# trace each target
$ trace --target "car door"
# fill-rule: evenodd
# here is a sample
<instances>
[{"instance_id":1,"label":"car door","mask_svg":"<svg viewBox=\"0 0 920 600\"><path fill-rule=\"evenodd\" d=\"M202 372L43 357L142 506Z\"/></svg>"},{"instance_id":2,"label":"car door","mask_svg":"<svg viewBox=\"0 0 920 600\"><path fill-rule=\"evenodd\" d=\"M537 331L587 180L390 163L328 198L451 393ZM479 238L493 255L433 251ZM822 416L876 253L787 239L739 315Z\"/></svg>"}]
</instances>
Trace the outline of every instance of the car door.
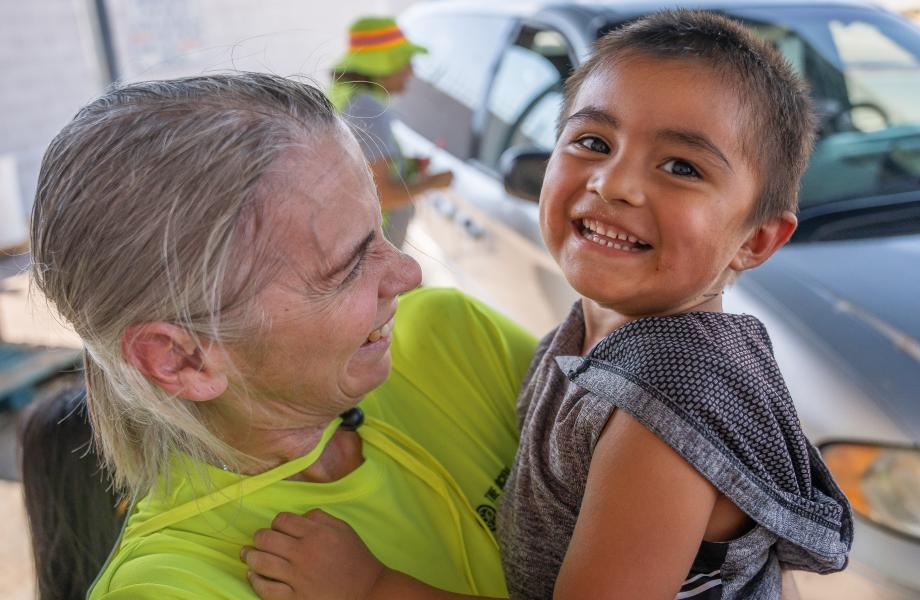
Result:
<instances>
[{"instance_id":1,"label":"car door","mask_svg":"<svg viewBox=\"0 0 920 600\"><path fill-rule=\"evenodd\" d=\"M550 151L555 144L555 126L562 103L563 84L573 65L572 47L564 35L553 28L530 22L522 22L501 54L484 104L478 115L479 134L473 161L484 183L483 188L489 195L478 198L481 217L495 238L491 252L504 261L502 277L491 279L489 292L498 304L504 306L534 331L542 334L561 320L576 297L544 246L539 228L539 209L536 202L507 193L502 180L502 159L510 149L528 149Z\"/></svg>"},{"instance_id":2,"label":"car door","mask_svg":"<svg viewBox=\"0 0 920 600\"><path fill-rule=\"evenodd\" d=\"M454 280L450 282L513 316L536 334L545 333L564 316L575 296L546 251L540 236L537 203L506 193L500 174L501 155L513 146L550 150L555 142L555 124L562 97L562 84L572 66L571 47L562 34L548 27L505 20L501 16L479 17L496 34L504 27L504 38L491 61L479 59L479 73L469 73L473 61L447 40L471 29L458 26L454 15L451 31L440 31L429 56L421 59L417 68L419 84L451 89L450 82L466 69L468 100L472 100L486 75L486 83L471 113L453 122L462 121L474 134L467 148L454 145L443 133L450 124L443 122L438 130L424 125L422 114L432 112L431 103L423 107L418 90L414 100L399 102L405 128L399 133L401 141L421 152L431 152L434 167L451 169L456 177L450 190L429 193L418 205L414 232L416 243L430 248ZM422 23L430 34L433 21L413 17L409 37L424 37ZM462 65L437 55L442 51L453 52ZM478 44L480 53L491 40Z\"/></svg>"},{"instance_id":3,"label":"car door","mask_svg":"<svg viewBox=\"0 0 920 600\"><path fill-rule=\"evenodd\" d=\"M414 63L415 75L404 94L393 102L393 107L400 119L393 129L405 154L431 157L430 171L451 170L454 174L454 185L449 189L431 191L416 201L416 215L407 235L407 250L422 262L425 284L430 285L452 285L503 309L489 293L488 277L470 267L484 262L477 259L492 252L495 236L483 226L479 212L470 209L470 199L481 194L482 176L470 163L475 146L474 117L484 101L496 62L511 33L514 22L511 16L498 13L480 13L447 9L436 5L420 5L412 8L401 17L400 22L409 39L428 48L428 53L416 57Z\"/></svg>"}]
</instances>

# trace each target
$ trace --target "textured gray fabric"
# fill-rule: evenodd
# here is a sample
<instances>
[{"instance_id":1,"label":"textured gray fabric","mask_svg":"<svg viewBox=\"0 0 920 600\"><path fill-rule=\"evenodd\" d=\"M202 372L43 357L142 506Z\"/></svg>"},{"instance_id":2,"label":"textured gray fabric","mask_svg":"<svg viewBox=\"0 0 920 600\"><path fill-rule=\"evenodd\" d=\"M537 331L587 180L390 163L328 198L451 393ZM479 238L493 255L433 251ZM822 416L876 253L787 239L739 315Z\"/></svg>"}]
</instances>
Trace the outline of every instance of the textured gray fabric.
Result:
<instances>
[{"instance_id":1,"label":"textured gray fabric","mask_svg":"<svg viewBox=\"0 0 920 600\"><path fill-rule=\"evenodd\" d=\"M368 162L374 162L381 159L394 160L401 160L402 156L400 149L392 132L393 117L387 109L386 105L367 93L356 91L341 110L343 117L353 130Z\"/></svg>"},{"instance_id":2,"label":"textured gray fabric","mask_svg":"<svg viewBox=\"0 0 920 600\"><path fill-rule=\"evenodd\" d=\"M498 532L509 589L513 598L549 598L577 518L593 449L606 422L616 408L624 409L665 441L756 522L756 527L738 539L724 543L704 542L679 597L706 598L780 598L780 566L827 572L843 569L852 538L850 508L813 447L804 436L773 357L766 331L754 317L713 313L698 313L632 322L611 334L585 357L580 356L585 324L578 302L564 323L541 342L517 403L522 442L500 507Z\"/></svg>"},{"instance_id":3,"label":"textured gray fabric","mask_svg":"<svg viewBox=\"0 0 920 600\"><path fill-rule=\"evenodd\" d=\"M386 105L370 94L358 91L349 100L342 109L342 116L353 130L367 160L371 163L381 160L386 160L390 163L392 175L397 178L405 176L406 162L392 130L393 118ZM387 211L384 232L386 236L396 247L401 248L404 243L408 226L414 215L414 207L411 203L403 207Z\"/></svg>"}]
</instances>

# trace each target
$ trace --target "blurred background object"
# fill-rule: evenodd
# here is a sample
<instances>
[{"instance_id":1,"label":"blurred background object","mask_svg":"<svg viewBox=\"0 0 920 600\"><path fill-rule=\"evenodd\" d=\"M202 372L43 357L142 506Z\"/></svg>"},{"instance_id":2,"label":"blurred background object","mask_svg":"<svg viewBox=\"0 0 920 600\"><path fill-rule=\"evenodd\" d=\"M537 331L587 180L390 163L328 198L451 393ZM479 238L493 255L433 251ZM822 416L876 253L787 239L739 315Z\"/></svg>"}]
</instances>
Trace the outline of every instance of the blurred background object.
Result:
<instances>
[{"instance_id":1,"label":"blurred background object","mask_svg":"<svg viewBox=\"0 0 920 600\"><path fill-rule=\"evenodd\" d=\"M50 313L42 298L28 294L26 231L40 159L49 141L81 106L114 80L132 81L234 69L305 75L326 83L331 65L346 50L348 25L359 15L411 13L399 23L405 27L430 9L434 25L407 29L413 40L430 48L433 55L415 64L419 73L402 108L420 106L403 127L405 148L433 158L435 169L462 169L465 162L478 162L479 174L459 176L450 192L429 194L421 209L428 216L410 225L409 250L422 262L427 285L458 285L502 308L538 333L558 320L573 296L559 281L556 266L543 251L533 217L536 208L526 195L507 195L497 173L515 163L525 167L509 184L521 191L534 186L533 167L544 159L536 152L503 153L523 140L552 142L556 106L550 79L587 51L586 37L573 52L564 45L579 35L571 26L539 29L531 19L546 2L456 2L444 0L350 0L338 3L289 0L39 0L0 3L0 262L0 341L19 347L52 348L74 359L80 341ZM886 329L887 321L827 294L832 273L890 303L917 300L902 293L920 279L916 261L907 264L894 291L862 278L870 269L869 251L879 251L870 236L844 247L835 243L803 244L790 251L784 265L814 267L812 273L797 271L798 283L774 290L769 280L790 279L779 267L735 296L738 308L765 314L784 368L800 386L802 419L822 441L835 473L849 485L861 517L857 539L862 557L841 578L804 575L796 579L802 599L920 597L920 593L881 575L887 568L917 574L918 457L916 431L907 433L920 396L897 385L899 365L916 359L916 339L907 327ZM856 39L856 54L840 53L854 68L848 76L865 81L864 89L887 90L881 112L870 96L854 97L847 107L824 106L828 131L837 128L835 140L818 153L819 163L807 185L826 200L871 184L873 172L896 173L917 168L917 146L905 136L887 136L888 124L915 126L920 89L910 87L917 58L894 49L887 57L907 60L900 72L888 73L859 53L894 47L874 30L841 25L834 39ZM14 443L19 411L0 408L0 509L6 518L0 542L0 598L25 599L36 596ZM823 300L817 313L845 319L824 321L825 333L814 333L808 316L794 322L775 317L789 306ZM814 45L814 37L792 35L808 21L804 19L764 31L791 53ZM849 357L869 353L868 365L887 363L891 369L874 390L866 393L866 368L847 370ZM898 236L886 238L879 258L917 256L917 246ZM911 19L920 20L920 0L886 0L880 4ZM874 346L826 333L856 331L853 324L872 332ZM807 235L833 235L819 209ZM38 381L28 386L29 396L52 393L57 384ZM865 2L822 3L826 10L860 7ZM520 96L540 82L549 92L537 98ZM855 155L846 139L869 133ZM888 361L879 340L902 350ZM498 20L463 11L472 6L483 7ZM462 196L486 198L486 204L457 204ZM589 20L596 16L587 0L578 9ZM635 13L650 3L620 2ZM520 132L499 130L519 119ZM465 31L468 37L456 43L450 31ZM852 168L833 170L842 155ZM897 446L869 445L887 439L897 440ZM528 60L528 52L538 52L544 63ZM912 410L894 399L913 398ZM482 138L486 127L503 135ZM914 180L905 192L912 195L920 185ZM721 4L728 11L740 3L727 1ZM502 282L513 294L495 291ZM799 289L798 296L782 296L789 289ZM508 77L493 83L499 69ZM884 408L874 410L873 395Z\"/></svg>"},{"instance_id":2,"label":"blurred background object","mask_svg":"<svg viewBox=\"0 0 920 600\"><path fill-rule=\"evenodd\" d=\"M262 71L285 75L305 75L325 82L332 62L346 50L348 24L361 14L398 14L414 0L350 0L346 2L305 2L301 0L274 0L268 3L251 0L41 0L33 2L0 2L0 71L4 80L0 95L0 159L13 161L18 181L21 219L31 207L38 167L46 145L76 111L114 80L132 81L183 76L227 69ZM0 241L0 250L10 246Z\"/></svg>"}]
</instances>

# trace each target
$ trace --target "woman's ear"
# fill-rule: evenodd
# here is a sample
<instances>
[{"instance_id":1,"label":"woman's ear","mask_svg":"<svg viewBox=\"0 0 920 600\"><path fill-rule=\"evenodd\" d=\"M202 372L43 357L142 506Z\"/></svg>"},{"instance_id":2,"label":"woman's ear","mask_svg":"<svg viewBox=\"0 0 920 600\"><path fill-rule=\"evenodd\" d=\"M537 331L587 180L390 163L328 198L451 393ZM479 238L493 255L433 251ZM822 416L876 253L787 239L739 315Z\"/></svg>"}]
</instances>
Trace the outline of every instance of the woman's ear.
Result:
<instances>
[{"instance_id":1,"label":"woman's ear","mask_svg":"<svg viewBox=\"0 0 920 600\"><path fill-rule=\"evenodd\" d=\"M790 239L797 226L797 217L790 211L785 211L779 216L770 218L754 228L745 242L741 247L730 264L731 268L738 273L758 266L767 260L770 256Z\"/></svg>"},{"instance_id":2,"label":"woman's ear","mask_svg":"<svg viewBox=\"0 0 920 600\"><path fill-rule=\"evenodd\" d=\"M130 325L121 335L121 349L123 357L138 370L149 382L170 394L192 401L206 401L216 398L225 392L228 386L228 379L222 368L225 361L215 347L202 348L191 334L182 327L161 321Z\"/></svg>"}]
</instances>

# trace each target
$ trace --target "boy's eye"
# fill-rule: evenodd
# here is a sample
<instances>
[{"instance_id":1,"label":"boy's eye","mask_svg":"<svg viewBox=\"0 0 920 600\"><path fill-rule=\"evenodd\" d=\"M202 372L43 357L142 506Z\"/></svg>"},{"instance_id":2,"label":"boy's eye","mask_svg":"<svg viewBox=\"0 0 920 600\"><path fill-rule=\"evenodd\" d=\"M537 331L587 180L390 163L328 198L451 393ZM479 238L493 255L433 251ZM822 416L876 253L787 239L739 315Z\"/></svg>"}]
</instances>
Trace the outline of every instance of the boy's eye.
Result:
<instances>
[{"instance_id":1,"label":"boy's eye","mask_svg":"<svg viewBox=\"0 0 920 600\"><path fill-rule=\"evenodd\" d=\"M595 136L585 136L578 139L575 143L593 152L605 153L605 154L610 152L610 148L606 142Z\"/></svg>"},{"instance_id":2,"label":"boy's eye","mask_svg":"<svg viewBox=\"0 0 920 600\"><path fill-rule=\"evenodd\" d=\"M699 172L688 162L678 159L670 159L661 167L666 171L681 177L700 178Z\"/></svg>"}]
</instances>

